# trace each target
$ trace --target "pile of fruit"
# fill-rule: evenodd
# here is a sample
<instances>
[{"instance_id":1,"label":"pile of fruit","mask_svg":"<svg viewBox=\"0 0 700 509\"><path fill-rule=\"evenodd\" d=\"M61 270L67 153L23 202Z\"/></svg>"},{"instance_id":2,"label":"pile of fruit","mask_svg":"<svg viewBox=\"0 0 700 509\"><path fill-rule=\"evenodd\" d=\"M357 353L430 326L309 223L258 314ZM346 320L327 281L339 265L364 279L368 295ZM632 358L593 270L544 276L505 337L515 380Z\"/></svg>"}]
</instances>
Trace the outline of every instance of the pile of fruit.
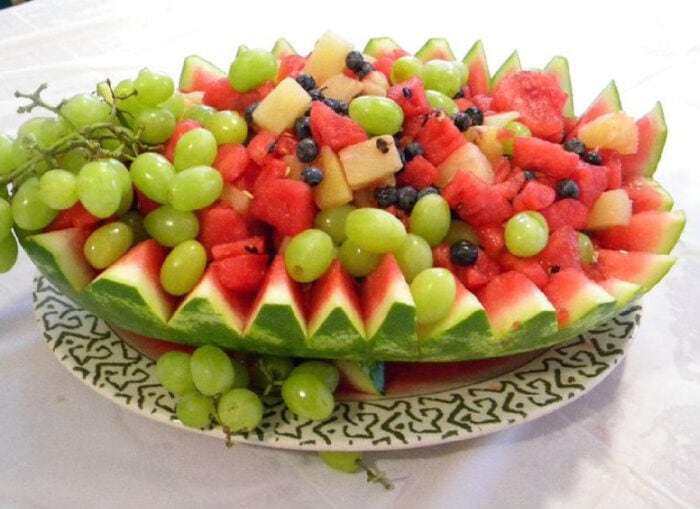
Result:
<instances>
[{"instance_id":1,"label":"pile of fruit","mask_svg":"<svg viewBox=\"0 0 700 509\"><path fill-rule=\"evenodd\" d=\"M674 263L670 253L686 222L666 191L652 178L663 148L666 128L660 103L637 121L624 112L612 81L581 115L575 116L567 60L557 56L542 70L523 70L516 52L491 76L480 41L459 62L444 39L431 39L413 56L388 38L371 39L362 52L336 34L325 33L307 56L298 54L281 38L270 52L241 46L227 72L196 55L186 57L178 85L167 75L144 68L132 79L99 82L95 93L76 95L54 106L43 100L42 89L17 96L28 101L20 110L49 112L24 122L14 137L0 136L0 271L10 270L17 256L17 239L44 274L68 296L110 323L138 334L192 346L216 346L232 351L300 358L339 359L362 364L385 361L444 361L493 357L538 349L574 336L620 310L656 284Z\"/></svg>"}]
</instances>

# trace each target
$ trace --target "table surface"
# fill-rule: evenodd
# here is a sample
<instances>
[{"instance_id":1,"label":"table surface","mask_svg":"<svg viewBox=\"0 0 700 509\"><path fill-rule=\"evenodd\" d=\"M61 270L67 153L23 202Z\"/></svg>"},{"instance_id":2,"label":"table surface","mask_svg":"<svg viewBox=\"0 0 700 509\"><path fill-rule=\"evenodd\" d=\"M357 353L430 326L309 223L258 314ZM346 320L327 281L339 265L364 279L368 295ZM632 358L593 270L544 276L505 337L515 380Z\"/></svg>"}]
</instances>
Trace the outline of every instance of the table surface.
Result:
<instances>
[{"instance_id":1,"label":"table surface","mask_svg":"<svg viewBox=\"0 0 700 509\"><path fill-rule=\"evenodd\" d=\"M688 216L688 226L674 253L680 258L671 273L644 300L644 319L627 356L618 368L592 391L557 412L491 435L432 448L369 453L368 460L389 475L395 486L392 492L366 483L362 475L341 475L322 466L314 453L275 450L243 445L227 450L222 441L164 425L122 409L84 385L58 362L46 345L34 321L31 300L33 267L25 257L0 282L0 507L284 507L288 508L401 507L484 507L655 508L700 506L700 394L699 289L700 265L700 180L691 157L698 143L700 72L700 40L686 2L662 10L657 2L639 2L624 8L612 2L590 1L574 7L535 2L500 2L482 7L410 9L387 2L356 2L345 10L327 3L293 2L224 7L225 3L206 0L183 3L140 1L37 0L0 12L0 132L12 133L22 121L12 92L33 90L40 82L49 82L48 97L56 99L91 88L104 77L120 80L147 66L177 75L184 56L195 52L226 68L239 44L267 48L282 34L299 50L308 51L321 33L329 28L362 47L369 36L389 35L409 50L416 50L429 36L446 36L461 55L479 38L484 42L493 71L517 46L525 67L543 66L554 53L569 57L578 113L611 78L616 80L626 111L640 117L659 99L663 104L670 133L657 177Z\"/></svg>"}]
</instances>

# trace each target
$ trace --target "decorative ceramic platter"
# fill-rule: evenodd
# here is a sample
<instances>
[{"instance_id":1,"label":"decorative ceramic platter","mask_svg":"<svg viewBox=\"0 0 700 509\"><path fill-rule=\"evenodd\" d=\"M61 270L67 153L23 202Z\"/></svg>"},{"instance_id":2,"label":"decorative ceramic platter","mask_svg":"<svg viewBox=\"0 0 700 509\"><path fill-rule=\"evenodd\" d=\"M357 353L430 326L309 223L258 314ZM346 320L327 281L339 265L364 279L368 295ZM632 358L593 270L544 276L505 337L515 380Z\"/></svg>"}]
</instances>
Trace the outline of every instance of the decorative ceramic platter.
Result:
<instances>
[{"instance_id":1,"label":"decorative ceramic platter","mask_svg":"<svg viewBox=\"0 0 700 509\"><path fill-rule=\"evenodd\" d=\"M472 377L456 387L422 395L390 397L372 401L340 401L331 419L320 423L297 418L280 402L267 407L262 425L256 432L234 437L236 441L277 448L316 450L377 450L419 447L476 437L531 420L562 407L589 391L610 374L623 358L641 318L642 306L634 305L588 332L560 345L527 356L517 363L510 362L494 375L475 381ZM79 307L53 287L43 276L36 276L34 284L34 306L37 319L49 346L63 365L86 384L118 404L151 419L181 427L174 414L175 399L156 382L154 361L128 344L105 322ZM225 440L224 430L216 427L205 431L192 430Z\"/></svg>"}]
</instances>

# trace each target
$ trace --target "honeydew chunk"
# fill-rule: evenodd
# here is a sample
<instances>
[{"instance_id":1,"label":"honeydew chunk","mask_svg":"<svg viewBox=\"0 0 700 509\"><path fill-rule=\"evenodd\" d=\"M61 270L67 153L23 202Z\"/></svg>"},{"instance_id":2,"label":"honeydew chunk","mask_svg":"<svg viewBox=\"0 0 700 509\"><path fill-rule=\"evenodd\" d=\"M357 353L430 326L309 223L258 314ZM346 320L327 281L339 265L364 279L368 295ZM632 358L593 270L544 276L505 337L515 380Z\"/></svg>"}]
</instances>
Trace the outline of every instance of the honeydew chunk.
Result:
<instances>
[{"instance_id":1,"label":"honeydew chunk","mask_svg":"<svg viewBox=\"0 0 700 509\"><path fill-rule=\"evenodd\" d=\"M371 138L365 141L343 148L338 154L347 182L352 190L357 190L365 187L369 184L379 180L385 179L401 169L402 165L401 159L393 138L390 134Z\"/></svg>"},{"instance_id":2,"label":"honeydew chunk","mask_svg":"<svg viewBox=\"0 0 700 509\"><path fill-rule=\"evenodd\" d=\"M593 230L601 230L617 226L623 226L628 224L632 216L632 203L624 189L614 189L602 193L594 203L589 212L587 220L587 228Z\"/></svg>"},{"instance_id":3,"label":"honeydew chunk","mask_svg":"<svg viewBox=\"0 0 700 509\"><path fill-rule=\"evenodd\" d=\"M636 153L638 148L638 128L634 119L622 111L614 111L602 115L581 126L578 132L578 138L588 147L598 149L611 149L616 151L623 155Z\"/></svg>"},{"instance_id":4,"label":"honeydew chunk","mask_svg":"<svg viewBox=\"0 0 700 509\"><path fill-rule=\"evenodd\" d=\"M362 92L365 85L359 81L342 73L338 73L327 80L318 88L323 91L325 98L329 98L348 102Z\"/></svg>"},{"instance_id":5,"label":"honeydew chunk","mask_svg":"<svg viewBox=\"0 0 700 509\"><path fill-rule=\"evenodd\" d=\"M320 165L323 172L323 180L314 189L316 205L322 210L342 206L352 201L353 197L353 193L346 179L342 166L338 157L329 146L322 146L320 153Z\"/></svg>"},{"instance_id":6,"label":"honeydew chunk","mask_svg":"<svg viewBox=\"0 0 700 509\"><path fill-rule=\"evenodd\" d=\"M363 84L362 95L379 96L385 96L390 85L388 80L383 73L376 71L372 71L360 82Z\"/></svg>"},{"instance_id":7,"label":"honeydew chunk","mask_svg":"<svg viewBox=\"0 0 700 509\"><path fill-rule=\"evenodd\" d=\"M334 33L326 32L320 37L308 58L304 67L304 72L313 76L317 83L322 83L332 76L342 72L345 68L345 62L347 54L353 49L353 45L344 39Z\"/></svg>"},{"instance_id":8,"label":"honeydew chunk","mask_svg":"<svg viewBox=\"0 0 700 509\"><path fill-rule=\"evenodd\" d=\"M503 155L503 144L499 139L499 128L491 125L482 125L478 126L473 126L464 132L464 137L469 141L477 145L482 154L490 161L492 161Z\"/></svg>"},{"instance_id":9,"label":"honeydew chunk","mask_svg":"<svg viewBox=\"0 0 700 509\"><path fill-rule=\"evenodd\" d=\"M303 115L310 106L312 101L310 96L293 78L287 77L278 84L259 104L253 112L253 121L261 128L272 132L277 135L292 127L296 119Z\"/></svg>"},{"instance_id":10,"label":"honeydew chunk","mask_svg":"<svg viewBox=\"0 0 700 509\"><path fill-rule=\"evenodd\" d=\"M451 153L446 160L441 163L437 169L441 173L436 183L439 187L443 187L449 183L457 173L463 171L472 173L485 182L490 183L494 183L494 173L490 163L486 157L476 145L468 142L462 145Z\"/></svg>"}]
</instances>

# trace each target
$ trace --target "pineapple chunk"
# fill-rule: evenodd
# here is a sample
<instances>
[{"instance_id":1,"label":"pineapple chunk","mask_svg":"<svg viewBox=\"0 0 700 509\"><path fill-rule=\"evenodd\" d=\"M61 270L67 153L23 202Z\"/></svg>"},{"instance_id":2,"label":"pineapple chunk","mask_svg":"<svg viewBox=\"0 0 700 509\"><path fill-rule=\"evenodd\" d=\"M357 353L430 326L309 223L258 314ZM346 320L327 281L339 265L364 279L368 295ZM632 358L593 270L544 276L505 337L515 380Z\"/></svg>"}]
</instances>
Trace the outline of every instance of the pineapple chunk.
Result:
<instances>
[{"instance_id":1,"label":"pineapple chunk","mask_svg":"<svg viewBox=\"0 0 700 509\"><path fill-rule=\"evenodd\" d=\"M364 95L381 96L385 96L390 85L388 80L383 73L376 71L371 71L362 81L363 88L361 93Z\"/></svg>"},{"instance_id":2,"label":"pineapple chunk","mask_svg":"<svg viewBox=\"0 0 700 509\"><path fill-rule=\"evenodd\" d=\"M326 32L320 37L308 58L304 67L304 72L313 76L317 83L322 83L331 77L343 71L345 67L346 56L353 48L352 44L337 35L330 32Z\"/></svg>"},{"instance_id":3,"label":"pineapple chunk","mask_svg":"<svg viewBox=\"0 0 700 509\"><path fill-rule=\"evenodd\" d=\"M362 92L364 86L363 83L342 73L339 73L326 80L319 88L323 93L325 97L348 102Z\"/></svg>"},{"instance_id":4,"label":"pineapple chunk","mask_svg":"<svg viewBox=\"0 0 700 509\"><path fill-rule=\"evenodd\" d=\"M491 165L486 157L474 143L467 142L449 155L447 159L438 166L440 175L436 183L439 187L443 187L448 184L457 173L463 171L471 172L485 182L490 183L494 183L494 174Z\"/></svg>"},{"instance_id":5,"label":"pineapple chunk","mask_svg":"<svg viewBox=\"0 0 700 509\"><path fill-rule=\"evenodd\" d=\"M593 204L589 212L587 220L587 228L591 230L600 230L610 228L616 226L623 226L628 224L632 216L632 203L627 193L624 189L615 189L603 192Z\"/></svg>"},{"instance_id":6,"label":"pineapple chunk","mask_svg":"<svg viewBox=\"0 0 700 509\"><path fill-rule=\"evenodd\" d=\"M344 148L338 153L348 184L352 190L358 190L376 181L385 179L401 169L402 163L398 150L391 135L384 135L371 138L365 141Z\"/></svg>"},{"instance_id":7,"label":"pineapple chunk","mask_svg":"<svg viewBox=\"0 0 700 509\"><path fill-rule=\"evenodd\" d=\"M330 147L323 146L320 151L319 158L321 168L323 172L323 180L314 188L316 205L322 210L342 206L352 201L353 197L353 193L349 186L339 159Z\"/></svg>"},{"instance_id":8,"label":"pineapple chunk","mask_svg":"<svg viewBox=\"0 0 700 509\"><path fill-rule=\"evenodd\" d=\"M499 137L499 127L487 125L472 126L464 133L464 137L469 141L475 144L486 157L488 160L492 161L504 155L503 145Z\"/></svg>"},{"instance_id":9,"label":"pineapple chunk","mask_svg":"<svg viewBox=\"0 0 700 509\"><path fill-rule=\"evenodd\" d=\"M285 130L292 127L296 119L304 114L311 104L311 96L292 78L288 77L281 81L259 104L253 112L253 121L261 128L272 132L277 136Z\"/></svg>"},{"instance_id":10,"label":"pineapple chunk","mask_svg":"<svg viewBox=\"0 0 700 509\"><path fill-rule=\"evenodd\" d=\"M618 151L621 154L633 154L637 152L638 144L638 128L634 119L621 111L615 111L600 116L587 123L580 127L577 136L587 147L598 149L610 149Z\"/></svg>"}]
</instances>

